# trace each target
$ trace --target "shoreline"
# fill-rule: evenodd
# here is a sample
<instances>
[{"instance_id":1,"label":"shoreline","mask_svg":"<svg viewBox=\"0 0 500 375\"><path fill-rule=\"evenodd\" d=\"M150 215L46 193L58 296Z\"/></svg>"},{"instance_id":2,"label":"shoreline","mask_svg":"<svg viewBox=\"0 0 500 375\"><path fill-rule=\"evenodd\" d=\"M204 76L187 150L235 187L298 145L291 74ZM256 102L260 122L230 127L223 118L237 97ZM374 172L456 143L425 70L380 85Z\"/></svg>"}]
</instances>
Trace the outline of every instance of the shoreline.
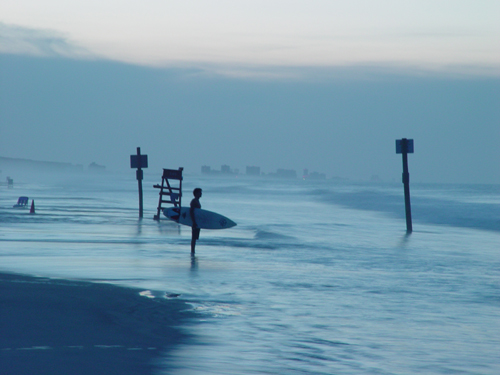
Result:
<instances>
[{"instance_id":1,"label":"shoreline","mask_svg":"<svg viewBox=\"0 0 500 375\"><path fill-rule=\"evenodd\" d=\"M181 325L194 317L187 304L181 300L161 298L148 298L139 294L140 290L108 284L30 276L4 272L0 272L0 367L4 375L43 374L101 374L114 375L151 374L165 368L168 355L177 345L189 343L193 338L182 329Z\"/></svg>"}]
</instances>

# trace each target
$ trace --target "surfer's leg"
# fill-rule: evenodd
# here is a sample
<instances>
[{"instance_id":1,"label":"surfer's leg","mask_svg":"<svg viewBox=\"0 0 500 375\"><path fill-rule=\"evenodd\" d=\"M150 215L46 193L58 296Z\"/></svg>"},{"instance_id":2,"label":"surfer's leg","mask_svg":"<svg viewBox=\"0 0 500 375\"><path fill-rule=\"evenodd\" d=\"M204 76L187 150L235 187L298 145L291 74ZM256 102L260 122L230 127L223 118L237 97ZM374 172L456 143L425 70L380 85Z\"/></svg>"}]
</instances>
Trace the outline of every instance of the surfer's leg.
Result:
<instances>
[{"instance_id":1,"label":"surfer's leg","mask_svg":"<svg viewBox=\"0 0 500 375\"><path fill-rule=\"evenodd\" d=\"M195 252L196 239L197 240L198 240L200 232L200 228L192 228L192 232L191 247L191 253L194 254Z\"/></svg>"}]
</instances>

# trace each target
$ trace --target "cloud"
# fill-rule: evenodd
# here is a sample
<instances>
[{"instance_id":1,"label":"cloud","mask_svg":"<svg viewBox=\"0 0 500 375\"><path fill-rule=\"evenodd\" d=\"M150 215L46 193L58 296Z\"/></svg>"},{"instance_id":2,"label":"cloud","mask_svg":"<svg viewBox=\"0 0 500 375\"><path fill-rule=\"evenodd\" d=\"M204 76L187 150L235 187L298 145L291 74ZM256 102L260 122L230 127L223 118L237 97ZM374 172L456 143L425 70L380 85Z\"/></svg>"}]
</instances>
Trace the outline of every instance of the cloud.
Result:
<instances>
[{"instance_id":1,"label":"cloud","mask_svg":"<svg viewBox=\"0 0 500 375\"><path fill-rule=\"evenodd\" d=\"M22 27L15 25L10 25L0 22L0 53L46 57L86 58L90 58L93 54L89 51L70 42L64 34L50 30L40 30Z\"/></svg>"},{"instance_id":2,"label":"cloud","mask_svg":"<svg viewBox=\"0 0 500 375\"><path fill-rule=\"evenodd\" d=\"M457 30L448 33L438 29L408 31L404 32L368 35L315 35L302 36L298 34L281 36L259 44L259 38L252 34L236 34L225 43L230 43L231 49L224 43L216 48L208 40L204 43L193 45L187 42L179 51L175 44L169 48L144 40L133 48L134 40L103 43L99 48L75 42L65 33L49 29L36 29L0 22L0 53L42 57L62 57L80 60L121 61L132 65L149 66L160 68L188 70L194 76L220 76L252 80L295 80L321 81L326 78L343 79L371 79L389 74L399 74L403 76L445 76L458 78L475 76L500 77L500 65L489 58L479 63L473 59L469 61L446 61L438 57L421 60L413 55L419 55L412 46L418 41L417 47L422 48L422 41L433 40L433 45L438 45L430 53L454 55L452 50L445 50L443 42L456 47L458 40L479 38L482 34ZM337 61L331 56L344 55L332 52L343 47L353 52L358 58L344 57ZM405 58L389 58L392 51L404 50L411 54ZM379 56L379 49L385 49L386 53ZM382 38L386 43L377 43L378 38ZM225 52L223 47L228 47L231 53ZM307 56L311 56L319 61L309 60Z\"/></svg>"}]
</instances>

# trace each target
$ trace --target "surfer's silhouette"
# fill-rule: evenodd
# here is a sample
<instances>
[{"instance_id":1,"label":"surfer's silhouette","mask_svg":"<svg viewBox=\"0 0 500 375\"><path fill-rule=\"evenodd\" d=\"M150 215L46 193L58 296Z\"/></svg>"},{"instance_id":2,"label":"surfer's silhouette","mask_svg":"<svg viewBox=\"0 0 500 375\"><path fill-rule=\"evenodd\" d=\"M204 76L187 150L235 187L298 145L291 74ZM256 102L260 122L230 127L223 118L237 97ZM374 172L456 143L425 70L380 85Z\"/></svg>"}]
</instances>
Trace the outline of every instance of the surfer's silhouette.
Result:
<instances>
[{"instance_id":1,"label":"surfer's silhouette","mask_svg":"<svg viewBox=\"0 0 500 375\"><path fill-rule=\"evenodd\" d=\"M191 250L191 254L195 254L195 249L196 241L199 239L200 229L197 224L196 221L194 213L194 209L196 208L201 209L201 205L199 199L201 198L202 194L202 189L200 188L195 188L193 191L194 198L192 200L190 204L190 215L192 222L192 229Z\"/></svg>"}]
</instances>

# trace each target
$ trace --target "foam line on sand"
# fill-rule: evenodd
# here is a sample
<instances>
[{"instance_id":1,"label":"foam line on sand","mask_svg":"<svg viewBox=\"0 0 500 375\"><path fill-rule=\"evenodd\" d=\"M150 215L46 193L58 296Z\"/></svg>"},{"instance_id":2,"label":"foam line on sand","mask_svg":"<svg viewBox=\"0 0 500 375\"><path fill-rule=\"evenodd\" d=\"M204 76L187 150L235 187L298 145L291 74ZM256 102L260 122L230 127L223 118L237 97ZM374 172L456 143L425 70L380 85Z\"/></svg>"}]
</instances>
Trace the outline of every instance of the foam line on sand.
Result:
<instances>
[{"instance_id":1,"label":"foam line on sand","mask_svg":"<svg viewBox=\"0 0 500 375\"><path fill-rule=\"evenodd\" d=\"M141 290L121 287L108 284L32 277L0 272L0 371L3 375L46 374L56 375L103 374L111 375L144 374L155 373L166 364L165 358L177 344L186 343L191 339L180 325L192 319L194 313L187 311L190 307L180 299L148 298L140 294Z\"/></svg>"}]
</instances>

